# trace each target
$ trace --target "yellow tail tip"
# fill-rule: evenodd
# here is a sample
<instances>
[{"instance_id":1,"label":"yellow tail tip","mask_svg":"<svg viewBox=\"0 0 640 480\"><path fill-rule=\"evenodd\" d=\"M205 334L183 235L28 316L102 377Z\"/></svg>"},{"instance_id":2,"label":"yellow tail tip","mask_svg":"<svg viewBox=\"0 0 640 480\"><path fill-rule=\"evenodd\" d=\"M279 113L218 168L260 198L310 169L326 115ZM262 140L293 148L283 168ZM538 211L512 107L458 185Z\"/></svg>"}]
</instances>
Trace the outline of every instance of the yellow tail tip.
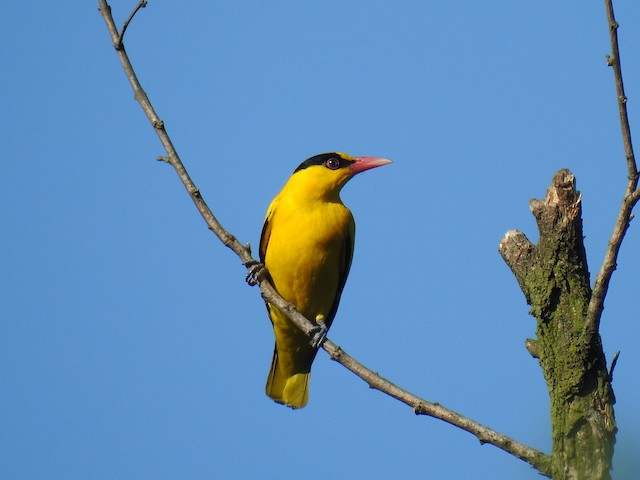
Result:
<instances>
[{"instance_id":1,"label":"yellow tail tip","mask_svg":"<svg viewBox=\"0 0 640 480\"><path fill-rule=\"evenodd\" d=\"M293 409L299 409L305 407L308 401L308 389L310 373L299 373L287 378L284 386L281 391L277 391L277 389L271 388L275 385L272 383L267 383L266 393L271 398L278 403L288 406Z\"/></svg>"}]
</instances>

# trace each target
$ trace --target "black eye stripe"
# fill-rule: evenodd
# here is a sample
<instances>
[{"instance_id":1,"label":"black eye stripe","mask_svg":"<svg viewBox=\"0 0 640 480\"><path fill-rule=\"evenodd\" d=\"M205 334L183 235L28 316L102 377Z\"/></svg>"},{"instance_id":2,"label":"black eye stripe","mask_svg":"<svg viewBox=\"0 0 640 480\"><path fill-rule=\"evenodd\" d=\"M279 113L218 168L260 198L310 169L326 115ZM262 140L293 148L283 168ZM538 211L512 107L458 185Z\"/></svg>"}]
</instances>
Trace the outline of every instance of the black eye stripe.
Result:
<instances>
[{"instance_id":1,"label":"black eye stripe","mask_svg":"<svg viewBox=\"0 0 640 480\"><path fill-rule=\"evenodd\" d=\"M347 167L354 162L343 158L335 152L330 152L313 156L306 160L295 169L294 173L299 171L315 165L326 165L326 162L331 159L336 159L339 163L336 169Z\"/></svg>"}]
</instances>

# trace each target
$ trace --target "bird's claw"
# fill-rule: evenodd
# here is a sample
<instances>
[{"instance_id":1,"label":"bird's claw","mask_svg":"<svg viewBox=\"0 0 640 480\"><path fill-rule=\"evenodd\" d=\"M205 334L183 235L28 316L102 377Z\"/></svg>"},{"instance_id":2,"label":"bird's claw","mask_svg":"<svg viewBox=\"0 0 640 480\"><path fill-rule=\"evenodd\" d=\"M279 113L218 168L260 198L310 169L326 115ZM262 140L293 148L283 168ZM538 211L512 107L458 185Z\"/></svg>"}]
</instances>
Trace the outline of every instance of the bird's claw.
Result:
<instances>
[{"instance_id":1,"label":"bird's claw","mask_svg":"<svg viewBox=\"0 0 640 480\"><path fill-rule=\"evenodd\" d=\"M324 321L324 317L319 315L316 319L316 324L312 330L312 336L310 341L310 345L314 348L320 348L327 338L328 329Z\"/></svg>"},{"instance_id":2,"label":"bird's claw","mask_svg":"<svg viewBox=\"0 0 640 480\"><path fill-rule=\"evenodd\" d=\"M245 280L249 286L253 286L257 285L266 272L265 265L255 260L252 260L243 264L248 270Z\"/></svg>"}]
</instances>

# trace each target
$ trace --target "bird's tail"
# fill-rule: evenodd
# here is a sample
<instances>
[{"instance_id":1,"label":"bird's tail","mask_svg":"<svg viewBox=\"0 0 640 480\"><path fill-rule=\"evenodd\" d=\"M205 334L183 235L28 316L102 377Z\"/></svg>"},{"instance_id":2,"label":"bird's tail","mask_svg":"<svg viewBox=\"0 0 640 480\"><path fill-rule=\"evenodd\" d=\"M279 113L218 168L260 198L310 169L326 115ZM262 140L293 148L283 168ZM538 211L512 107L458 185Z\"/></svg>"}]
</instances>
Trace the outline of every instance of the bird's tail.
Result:
<instances>
[{"instance_id":1,"label":"bird's tail","mask_svg":"<svg viewBox=\"0 0 640 480\"><path fill-rule=\"evenodd\" d=\"M295 373L291 375L286 374L279 366L277 350L274 350L273 358L266 386L266 394L275 401L279 403L284 404L294 409L298 409L303 407L307 404L308 398L308 391L310 372Z\"/></svg>"}]
</instances>

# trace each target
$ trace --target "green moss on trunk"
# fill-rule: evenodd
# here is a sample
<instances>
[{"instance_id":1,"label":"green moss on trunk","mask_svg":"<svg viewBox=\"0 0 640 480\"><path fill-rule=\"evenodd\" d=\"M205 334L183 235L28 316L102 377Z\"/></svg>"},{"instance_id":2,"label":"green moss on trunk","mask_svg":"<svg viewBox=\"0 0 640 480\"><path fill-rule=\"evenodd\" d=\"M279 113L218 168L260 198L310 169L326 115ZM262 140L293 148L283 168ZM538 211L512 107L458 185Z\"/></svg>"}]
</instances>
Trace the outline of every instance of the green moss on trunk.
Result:
<instances>
[{"instance_id":1,"label":"green moss on trunk","mask_svg":"<svg viewBox=\"0 0 640 480\"><path fill-rule=\"evenodd\" d=\"M609 479L616 427L613 412L614 397L599 334L592 335L586 331L585 320L591 294L586 255L583 242L581 212L581 198L575 187L574 176L567 170L562 170L556 174L544 200L531 200L531 209L537 221L540 234L539 245L533 245L519 232L510 232L501 244L500 251L514 273L537 321L535 352L546 380L551 402L553 478L557 480L574 479Z\"/></svg>"}]
</instances>

